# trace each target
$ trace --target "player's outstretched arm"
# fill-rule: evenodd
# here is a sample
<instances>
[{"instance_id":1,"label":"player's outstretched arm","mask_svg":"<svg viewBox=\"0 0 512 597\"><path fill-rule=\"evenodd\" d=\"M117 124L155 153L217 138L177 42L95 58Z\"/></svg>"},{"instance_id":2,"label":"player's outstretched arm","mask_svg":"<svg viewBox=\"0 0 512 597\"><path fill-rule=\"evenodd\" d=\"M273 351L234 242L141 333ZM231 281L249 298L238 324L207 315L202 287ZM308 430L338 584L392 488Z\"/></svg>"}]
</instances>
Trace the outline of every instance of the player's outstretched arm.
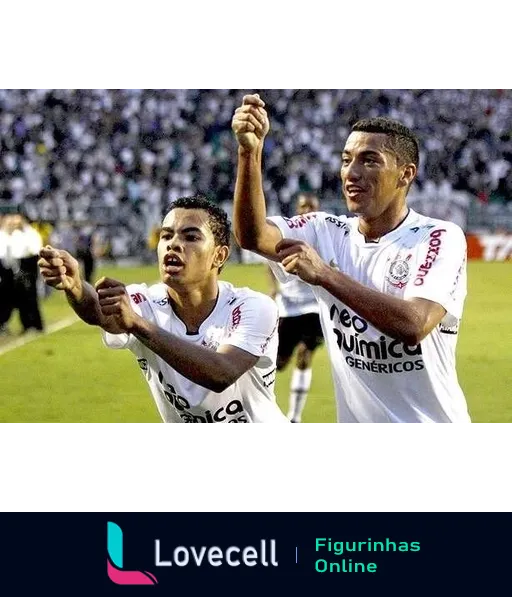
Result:
<instances>
[{"instance_id":1,"label":"player's outstretched arm","mask_svg":"<svg viewBox=\"0 0 512 597\"><path fill-rule=\"evenodd\" d=\"M291 239L284 239L277 245L278 257L286 271L298 275L304 282L322 287L375 327L386 334L411 346L417 345L439 324L447 311L437 302L419 297L406 300L367 287L329 265L323 261L313 247L302 241Z\"/></svg>"},{"instance_id":2,"label":"player's outstretched arm","mask_svg":"<svg viewBox=\"0 0 512 597\"><path fill-rule=\"evenodd\" d=\"M180 374L195 383L215 392L220 393L237 381L243 374L256 364L259 358L242 349L229 345L220 346L216 352L181 339L140 317L136 324L131 328L130 332Z\"/></svg>"},{"instance_id":3,"label":"player's outstretched arm","mask_svg":"<svg viewBox=\"0 0 512 597\"><path fill-rule=\"evenodd\" d=\"M242 105L235 112L232 122L232 128L238 143L238 159L233 216L233 226L235 237L242 248L256 252L272 259L276 257L275 246L282 239L279 229L266 221L266 210L262 179L262 157L264 141L270 127L268 117L264 107L264 101L256 94L244 96Z\"/></svg>"},{"instance_id":4,"label":"player's outstretched arm","mask_svg":"<svg viewBox=\"0 0 512 597\"><path fill-rule=\"evenodd\" d=\"M330 273L321 280L320 284L323 288L381 331L394 338L410 346L416 346L441 322L447 311L438 303L422 298L403 299L368 288L343 273L331 269Z\"/></svg>"},{"instance_id":5,"label":"player's outstretched arm","mask_svg":"<svg viewBox=\"0 0 512 597\"><path fill-rule=\"evenodd\" d=\"M124 283L108 278L102 278L96 285L102 317L111 317L120 332L131 334L183 376L195 383L215 392L221 392L231 385L250 368L256 364L258 357L234 346L221 346L216 352L181 339L150 322L134 311Z\"/></svg>"},{"instance_id":6,"label":"player's outstretched arm","mask_svg":"<svg viewBox=\"0 0 512 597\"><path fill-rule=\"evenodd\" d=\"M42 277L46 284L58 290L64 291L69 304L78 316L87 324L100 326L111 333L119 333L123 332L110 320L101 314L96 290L81 278L78 262L69 252L47 245L40 250L38 264Z\"/></svg>"}]
</instances>

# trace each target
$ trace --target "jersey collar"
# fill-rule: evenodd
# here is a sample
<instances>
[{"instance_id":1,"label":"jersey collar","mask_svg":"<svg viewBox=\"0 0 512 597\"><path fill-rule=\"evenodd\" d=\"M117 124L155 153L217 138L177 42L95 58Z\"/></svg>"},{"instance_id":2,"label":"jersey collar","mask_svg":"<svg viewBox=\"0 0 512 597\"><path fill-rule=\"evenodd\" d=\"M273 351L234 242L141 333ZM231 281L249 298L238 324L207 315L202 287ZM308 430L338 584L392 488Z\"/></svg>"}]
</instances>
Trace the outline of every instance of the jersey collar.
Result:
<instances>
[{"instance_id":1,"label":"jersey collar","mask_svg":"<svg viewBox=\"0 0 512 597\"><path fill-rule=\"evenodd\" d=\"M392 230L380 238L378 242L367 242L364 236L358 229L359 222L357 217L351 218L352 222L351 229L351 235L354 241L358 246L370 248L374 248L375 249L390 244L403 234L403 229L412 225L419 215L410 208L409 209L408 214L400 224Z\"/></svg>"}]
</instances>

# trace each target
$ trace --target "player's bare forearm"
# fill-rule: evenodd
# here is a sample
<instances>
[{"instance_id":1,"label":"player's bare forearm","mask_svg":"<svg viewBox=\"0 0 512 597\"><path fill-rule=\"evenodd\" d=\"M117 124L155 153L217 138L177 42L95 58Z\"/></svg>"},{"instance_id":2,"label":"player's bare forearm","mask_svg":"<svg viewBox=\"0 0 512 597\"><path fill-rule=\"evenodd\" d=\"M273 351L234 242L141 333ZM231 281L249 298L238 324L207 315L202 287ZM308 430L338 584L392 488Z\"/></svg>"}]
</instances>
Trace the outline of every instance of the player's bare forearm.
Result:
<instances>
[{"instance_id":1,"label":"player's bare forearm","mask_svg":"<svg viewBox=\"0 0 512 597\"><path fill-rule=\"evenodd\" d=\"M70 289L66 289L65 293L68 303L78 316L86 323L93 325L100 325L101 319L101 314L97 298L97 294L93 287L82 280Z\"/></svg>"},{"instance_id":2,"label":"player's bare forearm","mask_svg":"<svg viewBox=\"0 0 512 597\"><path fill-rule=\"evenodd\" d=\"M276 258L275 246L281 239L281 235L278 229L266 221L266 209L262 178L262 159L263 143L257 148L253 150L238 149L238 162L233 215L233 226L235 237L242 248L257 252L269 258Z\"/></svg>"},{"instance_id":3,"label":"player's bare forearm","mask_svg":"<svg viewBox=\"0 0 512 597\"><path fill-rule=\"evenodd\" d=\"M208 389L218 393L223 391L235 382L238 378L250 366L244 367L242 372L230 355L222 354L203 347L197 346L179 338L142 318L138 317L134 326L129 332L179 373L191 381Z\"/></svg>"},{"instance_id":4,"label":"player's bare forearm","mask_svg":"<svg viewBox=\"0 0 512 597\"><path fill-rule=\"evenodd\" d=\"M69 304L75 312L84 322L88 324L102 327L105 331L117 334L122 333L123 330L119 329L114 323L113 318L106 317L102 315L98 300L98 296L96 291L91 285L81 279L74 287L65 291L66 297Z\"/></svg>"},{"instance_id":5,"label":"player's bare forearm","mask_svg":"<svg viewBox=\"0 0 512 597\"><path fill-rule=\"evenodd\" d=\"M384 333L411 346L418 344L439 323L445 312L440 305L424 299L405 300L368 288L344 274L332 268L327 268L318 284L350 308L356 313Z\"/></svg>"}]
</instances>

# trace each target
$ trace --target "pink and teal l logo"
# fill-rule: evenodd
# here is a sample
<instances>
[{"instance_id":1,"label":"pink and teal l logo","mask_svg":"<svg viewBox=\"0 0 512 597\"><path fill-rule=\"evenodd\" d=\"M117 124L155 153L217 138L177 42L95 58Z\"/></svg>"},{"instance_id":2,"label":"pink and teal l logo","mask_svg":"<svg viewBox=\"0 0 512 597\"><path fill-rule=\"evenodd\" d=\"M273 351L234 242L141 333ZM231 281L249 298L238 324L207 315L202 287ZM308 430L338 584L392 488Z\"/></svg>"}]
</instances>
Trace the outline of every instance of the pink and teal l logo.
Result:
<instances>
[{"instance_id":1,"label":"pink and teal l logo","mask_svg":"<svg viewBox=\"0 0 512 597\"><path fill-rule=\"evenodd\" d=\"M107 522L107 549L108 553L107 560L107 569L109 578L116 584L125 585L154 585L158 582L155 576L146 571L129 571L123 569L123 535L122 530L116 523Z\"/></svg>"}]
</instances>

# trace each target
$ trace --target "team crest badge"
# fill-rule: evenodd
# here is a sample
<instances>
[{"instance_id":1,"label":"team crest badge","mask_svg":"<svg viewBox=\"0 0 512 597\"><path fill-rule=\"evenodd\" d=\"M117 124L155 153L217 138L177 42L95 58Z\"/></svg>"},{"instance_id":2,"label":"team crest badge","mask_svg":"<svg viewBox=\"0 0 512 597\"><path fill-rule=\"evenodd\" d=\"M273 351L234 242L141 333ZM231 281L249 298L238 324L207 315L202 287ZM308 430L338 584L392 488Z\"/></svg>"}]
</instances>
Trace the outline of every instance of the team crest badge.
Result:
<instances>
[{"instance_id":1,"label":"team crest badge","mask_svg":"<svg viewBox=\"0 0 512 597\"><path fill-rule=\"evenodd\" d=\"M404 259L399 257L393 260L390 265L386 277L386 281L393 287L401 289L407 285L410 277L410 270L409 261L413 255L411 254Z\"/></svg>"}]
</instances>

